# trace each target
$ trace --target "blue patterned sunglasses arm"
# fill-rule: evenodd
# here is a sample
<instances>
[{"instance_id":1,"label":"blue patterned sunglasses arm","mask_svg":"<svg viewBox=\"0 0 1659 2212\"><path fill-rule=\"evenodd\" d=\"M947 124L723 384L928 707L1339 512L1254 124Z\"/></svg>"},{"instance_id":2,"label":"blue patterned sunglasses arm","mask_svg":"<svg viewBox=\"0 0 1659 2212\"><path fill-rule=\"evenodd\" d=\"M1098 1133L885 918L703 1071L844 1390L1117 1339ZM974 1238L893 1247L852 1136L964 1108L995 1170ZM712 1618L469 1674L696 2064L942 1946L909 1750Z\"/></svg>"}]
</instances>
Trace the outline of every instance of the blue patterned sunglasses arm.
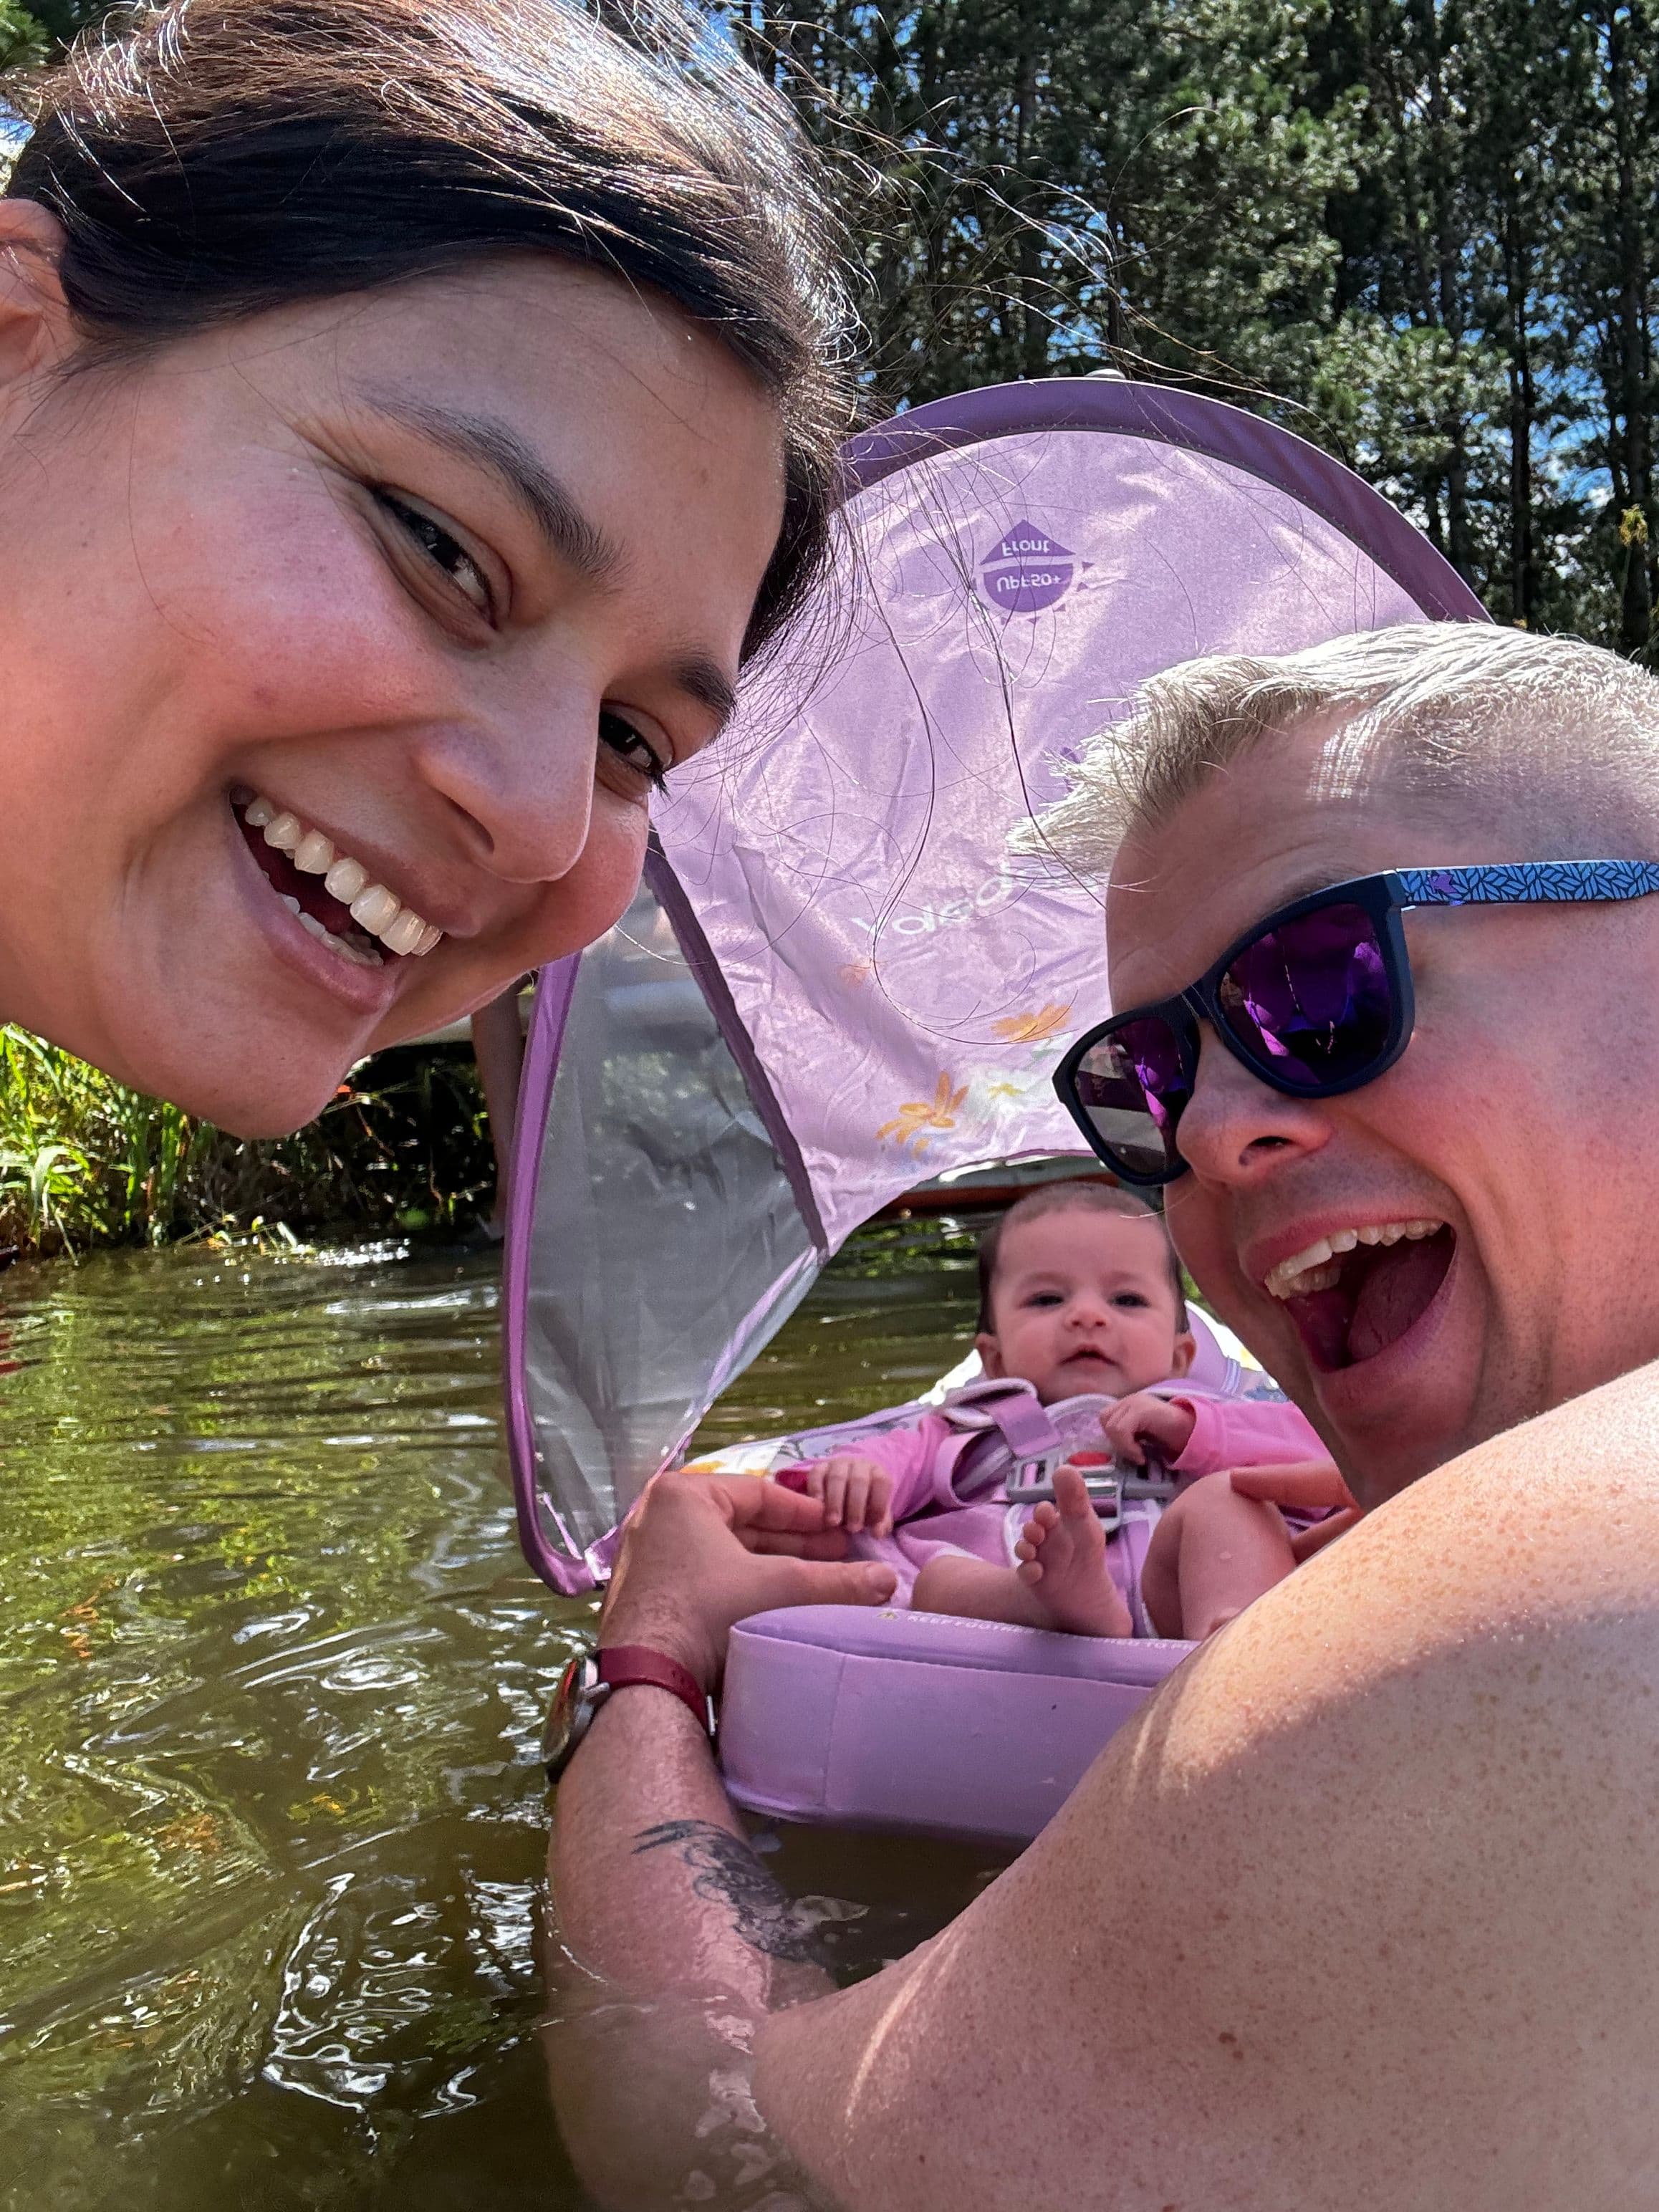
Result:
<instances>
[{"instance_id":1,"label":"blue patterned sunglasses arm","mask_svg":"<svg viewBox=\"0 0 1659 2212\"><path fill-rule=\"evenodd\" d=\"M1403 906L1413 907L1491 903L1586 902L1629 900L1659 893L1659 864L1624 860L1486 865L1432 869L1404 869L1390 872Z\"/></svg>"}]
</instances>

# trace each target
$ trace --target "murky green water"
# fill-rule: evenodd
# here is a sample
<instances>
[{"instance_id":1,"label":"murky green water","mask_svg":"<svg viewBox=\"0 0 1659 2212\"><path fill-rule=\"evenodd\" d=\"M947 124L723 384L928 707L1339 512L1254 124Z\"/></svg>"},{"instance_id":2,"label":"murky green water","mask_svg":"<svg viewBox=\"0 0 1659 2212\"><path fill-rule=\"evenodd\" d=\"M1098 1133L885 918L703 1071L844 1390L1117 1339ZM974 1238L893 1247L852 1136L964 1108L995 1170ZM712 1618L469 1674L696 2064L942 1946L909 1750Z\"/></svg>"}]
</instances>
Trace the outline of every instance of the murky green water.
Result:
<instances>
[{"instance_id":1,"label":"murky green water","mask_svg":"<svg viewBox=\"0 0 1659 2212\"><path fill-rule=\"evenodd\" d=\"M6 2212L222 2212L222 2207L578 2208L584 2201L559 2152L540 2072L534 1944L547 1803L535 1752L544 1703L589 1606L552 1599L522 1568L514 1537L498 1414L497 1289L493 1263L346 1254L306 1261L175 1251L0 1275L0 2204ZM950 1364L972 1326L970 1271L933 1230L873 1231L853 1249L703 1431L719 1442L891 1402ZM865 1903L861 1964L910 1946L962 1903L989 1871L971 1855L795 1832L772 1859L791 1886Z\"/></svg>"}]
</instances>

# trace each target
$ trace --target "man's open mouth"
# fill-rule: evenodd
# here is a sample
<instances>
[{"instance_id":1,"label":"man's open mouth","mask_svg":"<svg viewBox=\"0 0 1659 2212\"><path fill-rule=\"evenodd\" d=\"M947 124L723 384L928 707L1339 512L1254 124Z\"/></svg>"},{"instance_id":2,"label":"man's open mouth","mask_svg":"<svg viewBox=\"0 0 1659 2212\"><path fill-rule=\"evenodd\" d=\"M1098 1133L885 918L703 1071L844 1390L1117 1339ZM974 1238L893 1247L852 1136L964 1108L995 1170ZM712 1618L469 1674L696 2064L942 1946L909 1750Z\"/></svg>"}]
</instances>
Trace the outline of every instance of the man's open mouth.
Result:
<instances>
[{"instance_id":1,"label":"man's open mouth","mask_svg":"<svg viewBox=\"0 0 1659 2212\"><path fill-rule=\"evenodd\" d=\"M1431 1306L1450 1267L1457 1240L1449 1224L1433 1218L1413 1218L1397 1222L1334 1231L1271 1268L1262 1287L1285 1304L1315 1364L1324 1371L1340 1370L1373 1358L1402 1338Z\"/></svg>"},{"instance_id":2,"label":"man's open mouth","mask_svg":"<svg viewBox=\"0 0 1659 2212\"><path fill-rule=\"evenodd\" d=\"M367 867L336 848L328 837L262 794L238 792L232 795L232 805L246 842L275 892L311 935L349 964L379 968L392 958L422 956L438 944L444 933L410 908L386 885L372 880Z\"/></svg>"}]
</instances>

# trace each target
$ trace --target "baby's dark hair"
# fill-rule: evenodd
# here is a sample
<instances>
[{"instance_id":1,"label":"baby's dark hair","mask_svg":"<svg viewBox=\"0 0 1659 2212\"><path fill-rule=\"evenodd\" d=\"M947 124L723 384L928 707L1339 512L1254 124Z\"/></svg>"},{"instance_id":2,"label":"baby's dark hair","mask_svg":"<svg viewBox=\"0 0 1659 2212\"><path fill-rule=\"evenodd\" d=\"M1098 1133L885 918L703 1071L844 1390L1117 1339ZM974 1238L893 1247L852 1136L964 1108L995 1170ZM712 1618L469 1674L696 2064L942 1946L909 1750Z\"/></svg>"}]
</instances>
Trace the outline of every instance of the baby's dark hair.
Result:
<instances>
[{"instance_id":1,"label":"baby's dark hair","mask_svg":"<svg viewBox=\"0 0 1659 2212\"><path fill-rule=\"evenodd\" d=\"M1176 1299L1177 1331L1186 1330L1188 1323L1182 1270L1161 1213L1130 1191L1098 1180L1074 1178L1042 1184L1010 1206L984 1232L978 1245L979 1332L994 1334L992 1301L1002 1238L1010 1224L1061 1211L1086 1210L1156 1222L1163 1240L1169 1278Z\"/></svg>"}]
</instances>

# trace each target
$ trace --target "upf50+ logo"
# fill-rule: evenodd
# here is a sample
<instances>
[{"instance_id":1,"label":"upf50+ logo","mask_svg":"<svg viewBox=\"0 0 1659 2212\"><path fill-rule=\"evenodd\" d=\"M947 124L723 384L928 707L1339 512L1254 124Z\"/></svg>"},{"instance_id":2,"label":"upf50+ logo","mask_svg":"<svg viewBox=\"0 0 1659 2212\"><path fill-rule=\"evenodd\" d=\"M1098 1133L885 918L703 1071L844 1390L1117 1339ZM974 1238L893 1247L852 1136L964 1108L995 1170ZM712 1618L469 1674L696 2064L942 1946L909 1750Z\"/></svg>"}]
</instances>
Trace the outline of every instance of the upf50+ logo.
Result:
<instances>
[{"instance_id":1,"label":"upf50+ logo","mask_svg":"<svg viewBox=\"0 0 1659 2212\"><path fill-rule=\"evenodd\" d=\"M1073 553L1028 520L1021 520L1006 531L980 563L981 588L988 603L1004 613L1034 613L1054 605L1071 586L1076 574Z\"/></svg>"}]
</instances>

